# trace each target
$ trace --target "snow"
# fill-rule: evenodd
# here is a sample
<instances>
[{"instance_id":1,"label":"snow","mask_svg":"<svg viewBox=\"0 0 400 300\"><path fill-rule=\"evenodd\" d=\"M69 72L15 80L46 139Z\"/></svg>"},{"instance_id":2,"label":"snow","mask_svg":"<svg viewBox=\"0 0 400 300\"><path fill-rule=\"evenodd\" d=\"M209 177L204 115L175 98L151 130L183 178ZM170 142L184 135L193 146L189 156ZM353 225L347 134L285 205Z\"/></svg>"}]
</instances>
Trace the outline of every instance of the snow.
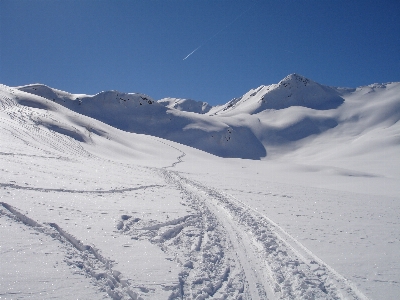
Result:
<instances>
[{"instance_id":1,"label":"snow","mask_svg":"<svg viewBox=\"0 0 400 300\"><path fill-rule=\"evenodd\" d=\"M400 148L400 83L375 84L355 89L326 87L293 73L276 85L259 87L222 106L200 111L200 102L172 98L156 101L144 94L107 91L92 96L72 94L38 84L14 88L0 85L0 299L68 299L74 297L87 299L395 299L400 292L400 238L399 229L400 199Z\"/></svg>"},{"instance_id":2,"label":"snow","mask_svg":"<svg viewBox=\"0 0 400 300\"><path fill-rule=\"evenodd\" d=\"M174 98L168 97L170 98L164 98L160 100L156 101L159 103L169 108L172 108L183 111L192 112L200 114L204 114L209 112L212 107L206 102L197 101L190 99Z\"/></svg>"},{"instance_id":3,"label":"snow","mask_svg":"<svg viewBox=\"0 0 400 300\"><path fill-rule=\"evenodd\" d=\"M266 86L261 86L256 89L252 89L241 97L232 100L225 105L213 111L214 114L226 114L230 115L235 114L239 111L254 114L269 109L282 109L294 106L299 106L323 110L336 108L342 104L344 100L336 90L330 87L319 84L298 74L290 74L277 84Z\"/></svg>"}]
</instances>

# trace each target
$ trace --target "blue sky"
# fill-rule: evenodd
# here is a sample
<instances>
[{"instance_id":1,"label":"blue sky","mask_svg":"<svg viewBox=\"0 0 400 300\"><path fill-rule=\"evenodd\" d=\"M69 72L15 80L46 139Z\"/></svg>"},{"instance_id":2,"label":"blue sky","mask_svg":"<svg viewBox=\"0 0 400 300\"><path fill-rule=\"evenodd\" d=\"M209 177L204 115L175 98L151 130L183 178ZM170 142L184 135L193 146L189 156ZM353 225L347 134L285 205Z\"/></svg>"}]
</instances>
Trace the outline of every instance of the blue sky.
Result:
<instances>
[{"instance_id":1,"label":"blue sky","mask_svg":"<svg viewBox=\"0 0 400 300\"><path fill-rule=\"evenodd\" d=\"M169 96L195 99L215 105L224 103L245 93L252 88L277 82L290 73L298 73L325 85L354 87L379 82L400 81L400 1L285 0L279 1L255 0L251 1L203 0L94 1L0 0L0 83L13 86L39 82L68 92L92 94L111 89L127 92L139 92L147 94L157 100ZM186 56L201 45L199 49L185 60Z\"/></svg>"}]
</instances>

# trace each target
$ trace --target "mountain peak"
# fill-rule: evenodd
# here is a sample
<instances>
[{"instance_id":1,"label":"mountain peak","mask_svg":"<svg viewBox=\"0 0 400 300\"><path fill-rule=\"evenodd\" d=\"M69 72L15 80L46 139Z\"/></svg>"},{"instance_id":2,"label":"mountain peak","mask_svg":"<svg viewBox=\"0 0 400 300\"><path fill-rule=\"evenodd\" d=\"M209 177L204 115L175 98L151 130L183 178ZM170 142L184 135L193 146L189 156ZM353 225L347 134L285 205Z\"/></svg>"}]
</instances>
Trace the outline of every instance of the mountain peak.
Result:
<instances>
[{"instance_id":1,"label":"mountain peak","mask_svg":"<svg viewBox=\"0 0 400 300\"><path fill-rule=\"evenodd\" d=\"M308 86L306 85L313 81L305 77L295 73L292 73L287 76L278 83L278 86L283 86L292 84L301 85Z\"/></svg>"},{"instance_id":2,"label":"mountain peak","mask_svg":"<svg viewBox=\"0 0 400 300\"><path fill-rule=\"evenodd\" d=\"M340 96L337 90L327 86L319 84L305 77L295 73L292 73L281 80L278 84L274 84L267 86L261 86L257 89L251 90L240 98L236 98L227 103L219 112L233 114L241 112L244 113L255 114L267 109L273 109L277 110L287 108L293 106L300 106L320 110L334 109L343 103L344 99Z\"/></svg>"}]
</instances>

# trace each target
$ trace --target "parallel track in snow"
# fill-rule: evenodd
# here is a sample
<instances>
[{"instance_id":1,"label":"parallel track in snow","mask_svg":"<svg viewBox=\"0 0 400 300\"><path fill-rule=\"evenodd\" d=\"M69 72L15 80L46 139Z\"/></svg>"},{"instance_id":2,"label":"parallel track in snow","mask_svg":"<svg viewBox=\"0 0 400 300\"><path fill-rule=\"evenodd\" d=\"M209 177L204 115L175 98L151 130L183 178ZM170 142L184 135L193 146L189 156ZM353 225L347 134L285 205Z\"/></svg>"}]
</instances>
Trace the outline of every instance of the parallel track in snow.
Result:
<instances>
[{"instance_id":1,"label":"parallel track in snow","mask_svg":"<svg viewBox=\"0 0 400 300\"><path fill-rule=\"evenodd\" d=\"M157 244L166 252L174 256L183 269L179 279L181 286L180 291L169 299L241 299L245 296L246 284L243 277L243 268L238 259L233 253L236 245L231 242L224 227L220 226L220 222L217 217L198 194L193 192L182 183L180 178L176 178L176 173L165 169L155 169L165 180L167 184L180 191L184 202L194 210L195 214L154 226L139 229L143 234L148 236L151 242Z\"/></svg>"},{"instance_id":2,"label":"parallel track in snow","mask_svg":"<svg viewBox=\"0 0 400 300\"><path fill-rule=\"evenodd\" d=\"M189 201L193 202L193 198L198 203L203 203L207 210L217 221L220 234L225 234L225 246L229 244L235 251L226 251L225 255L237 261L240 265L245 288L243 295L244 299L368 299L363 293L357 289L355 285L338 273L295 239L282 228L267 217L232 196L190 179L177 172L163 169L161 173L169 183L175 185Z\"/></svg>"},{"instance_id":3,"label":"parallel track in snow","mask_svg":"<svg viewBox=\"0 0 400 300\"><path fill-rule=\"evenodd\" d=\"M130 299L137 300L138 296L131 284L123 276L120 272L114 269L112 260L104 257L99 249L92 245L85 245L79 239L68 232L55 223L40 223L25 215L18 209L5 202L0 202L0 218L5 217L16 222L21 222L26 225L28 229L34 230L39 235L43 234L49 236L63 245L65 249L65 262L75 268L76 272L88 277L92 279L93 284L108 295L112 299L118 300L123 299Z\"/></svg>"},{"instance_id":4,"label":"parallel track in snow","mask_svg":"<svg viewBox=\"0 0 400 300\"><path fill-rule=\"evenodd\" d=\"M162 187L161 185L146 185L128 188L118 188L107 190L85 190L71 189L57 188L59 189L53 188L45 188L25 186L9 183L0 183L0 187L11 188L9 189L25 190L29 190L41 192L52 192L67 193L90 194L109 194L122 193L139 190L151 188Z\"/></svg>"},{"instance_id":5,"label":"parallel track in snow","mask_svg":"<svg viewBox=\"0 0 400 300\"><path fill-rule=\"evenodd\" d=\"M273 226L276 236L292 251L296 254L299 259L315 272L319 272L318 276L322 277L321 271L326 273L327 276L331 279L340 291L345 295L344 298L350 298L367 300L368 298L358 289L354 283L347 279L336 271L330 266L302 244L280 226L265 215L259 212L250 206L237 199L231 195L226 194L225 196L238 205L246 208L256 215L264 219Z\"/></svg>"}]
</instances>

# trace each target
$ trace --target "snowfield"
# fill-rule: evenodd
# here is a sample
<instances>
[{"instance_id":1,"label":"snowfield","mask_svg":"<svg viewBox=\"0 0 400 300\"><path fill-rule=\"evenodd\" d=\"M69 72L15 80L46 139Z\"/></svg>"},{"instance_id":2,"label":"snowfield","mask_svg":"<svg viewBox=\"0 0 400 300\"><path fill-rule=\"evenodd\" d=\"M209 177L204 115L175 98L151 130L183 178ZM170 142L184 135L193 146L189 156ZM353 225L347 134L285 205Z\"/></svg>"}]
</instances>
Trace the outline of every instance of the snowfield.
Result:
<instances>
[{"instance_id":1,"label":"snowfield","mask_svg":"<svg viewBox=\"0 0 400 300\"><path fill-rule=\"evenodd\" d=\"M274 85L262 86L217 108L191 100L168 98L157 101L146 95L109 91L93 95L74 95L39 84L17 87L0 86L0 299L397 299L400 292L400 83L376 84L355 89L326 87L294 73Z\"/></svg>"}]
</instances>

